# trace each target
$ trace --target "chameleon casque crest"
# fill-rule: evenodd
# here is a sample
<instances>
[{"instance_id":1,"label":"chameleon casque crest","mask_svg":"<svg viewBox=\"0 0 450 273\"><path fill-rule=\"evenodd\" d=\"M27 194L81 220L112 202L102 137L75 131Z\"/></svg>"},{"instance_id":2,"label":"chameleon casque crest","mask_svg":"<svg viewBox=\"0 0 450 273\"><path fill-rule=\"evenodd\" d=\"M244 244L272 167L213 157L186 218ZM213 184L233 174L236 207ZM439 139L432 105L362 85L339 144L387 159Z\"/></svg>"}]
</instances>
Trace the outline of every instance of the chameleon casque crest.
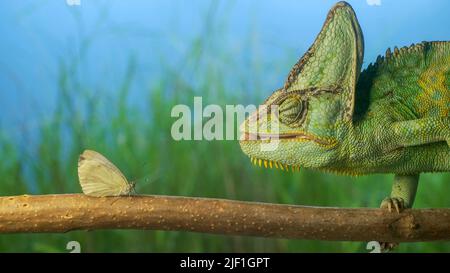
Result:
<instances>
[{"instance_id":1,"label":"chameleon casque crest","mask_svg":"<svg viewBox=\"0 0 450 273\"><path fill-rule=\"evenodd\" d=\"M449 172L450 166L450 42L424 42L399 49L387 50L384 57L380 56L361 73L364 50L363 34L352 7L345 2L338 2L329 12L323 26L314 43L292 69L283 87L269 96L263 104L265 108L276 104L278 111L275 120L271 120L271 115L252 114L241 126L242 136L240 142L242 150L254 162L286 169L307 168L347 175L360 175L376 173L395 173L391 196L382 201L381 207L391 210L395 208L398 212L413 205L420 173L427 172ZM276 135L279 139L278 147L271 151L261 150L260 145ZM266 124L277 123L278 131L273 133Z\"/></svg>"}]
</instances>

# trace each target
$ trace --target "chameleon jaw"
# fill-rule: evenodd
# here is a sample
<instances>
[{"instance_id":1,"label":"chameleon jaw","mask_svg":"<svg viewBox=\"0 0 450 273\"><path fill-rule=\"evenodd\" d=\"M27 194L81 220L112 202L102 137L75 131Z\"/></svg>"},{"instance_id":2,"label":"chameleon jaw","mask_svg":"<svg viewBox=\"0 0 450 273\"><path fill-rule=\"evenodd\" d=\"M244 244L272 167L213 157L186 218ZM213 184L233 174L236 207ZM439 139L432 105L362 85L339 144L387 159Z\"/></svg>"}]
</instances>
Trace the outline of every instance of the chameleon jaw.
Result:
<instances>
[{"instance_id":1,"label":"chameleon jaw","mask_svg":"<svg viewBox=\"0 0 450 273\"><path fill-rule=\"evenodd\" d=\"M304 132L297 132L281 134L270 134L266 133L256 134L245 132L240 136L240 142L245 143L260 143L273 141L277 140L281 142L313 142L325 148L332 148L336 146L338 142L333 138L320 138ZM267 168L274 168L282 170L287 171L291 170L293 172L300 171L300 165L294 164L286 164L279 161L273 160L269 160L256 157L249 155L251 162L256 166Z\"/></svg>"},{"instance_id":2,"label":"chameleon jaw","mask_svg":"<svg viewBox=\"0 0 450 273\"><path fill-rule=\"evenodd\" d=\"M279 169L283 171L287 171L292 170L292 172L300 170L300 165L291 165L282 163L278 161L272 160L267 160L248 155L253 165L266 168L274 168ZM275 135L265 134L252 134L247 132L243 132L241 136L239 141L242 143L259 143L273 140L278 139L281 141L291 140L295 140L297 138L292 136L286 137L280 138L282 137L272 137ZM299 138L298 141L302 140L303 141L307 141L307 139L303 139Z\"/></svg>"}]
</instances>

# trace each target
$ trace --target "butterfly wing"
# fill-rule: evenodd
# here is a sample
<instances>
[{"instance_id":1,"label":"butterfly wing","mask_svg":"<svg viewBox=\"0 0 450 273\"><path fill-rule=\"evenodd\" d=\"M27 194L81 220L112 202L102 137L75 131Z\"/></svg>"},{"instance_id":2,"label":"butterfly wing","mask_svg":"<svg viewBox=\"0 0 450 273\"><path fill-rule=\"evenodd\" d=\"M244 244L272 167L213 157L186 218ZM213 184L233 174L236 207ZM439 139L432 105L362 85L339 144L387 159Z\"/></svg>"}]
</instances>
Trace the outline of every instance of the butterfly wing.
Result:
<instances>
[{"instance_id":1,"label":"butterfly wing","mask_svg":"<svg viewBox=\"0 0 450 273\"><path fill-rule=\"evenodd\" d=\"M129 194L131 189L127 180L120 170L116 166L103 156L95 151L86 150L79 156L78 167L78 173L80 184L84 193L88 195L100 197L101 196L116 196Z\"/></svg>"}]
</instances>

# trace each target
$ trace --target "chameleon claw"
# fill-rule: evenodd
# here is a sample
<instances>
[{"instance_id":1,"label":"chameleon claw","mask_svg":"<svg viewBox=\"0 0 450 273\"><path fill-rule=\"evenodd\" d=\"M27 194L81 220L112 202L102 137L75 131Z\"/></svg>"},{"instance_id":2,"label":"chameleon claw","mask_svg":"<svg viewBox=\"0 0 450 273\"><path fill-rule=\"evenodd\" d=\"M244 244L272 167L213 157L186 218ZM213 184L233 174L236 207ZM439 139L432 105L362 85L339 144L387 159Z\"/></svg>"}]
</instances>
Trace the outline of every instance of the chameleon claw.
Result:
<instances>
[{"instance_id":1,"label":"chameleon claw","mask_svg":"<svg viewBox=\"0 0 450 273\"><path fill-rule=\"evenodd\" d=\"M381 242L380 245L382 254L383 253L389 252L393 250L397 247L398 247L399 244L398 243L386 242Z\"/></svg>"},{"instance_id":2,"label":"chameleon claw","mask_svg":"<svg viewBox=\"0 0 450 273\"><path fill-rule=\"evenodd\" d=\"M394 206L398 214L399 212L400 214L400 207L401 207L398 202L394 202Z\"/></svg>"},{"instance_id":3,"label":"chameleon claw","mask_svg":"<svg viewBox=\"0 0 450 273\"><path fill-rule=\"evenodd\" d=\"M402 198L394 197L388 197L383 200L380 206L381 209L386 209L390 212L394 211L393 210L394 208L397 213L401 213L405 207L405 204L403 199Z\"/></svg>"},{"instance_id":4,"label":"chameleon claw","mask_svg":"<svg viewBox=\"0 0 450 273\"><path fill-rule=\"evenodd\" d=\"M391 213L392 213L394 208L397 214L400 214L402 210L406 208L405 203L403 199L398 197L386 197L382 202L380 206L381 209L386 209ZM389 252L396 248L398 245L398 243L388 242L380 242L382 252Z\"/></svg>"}]
</instances>

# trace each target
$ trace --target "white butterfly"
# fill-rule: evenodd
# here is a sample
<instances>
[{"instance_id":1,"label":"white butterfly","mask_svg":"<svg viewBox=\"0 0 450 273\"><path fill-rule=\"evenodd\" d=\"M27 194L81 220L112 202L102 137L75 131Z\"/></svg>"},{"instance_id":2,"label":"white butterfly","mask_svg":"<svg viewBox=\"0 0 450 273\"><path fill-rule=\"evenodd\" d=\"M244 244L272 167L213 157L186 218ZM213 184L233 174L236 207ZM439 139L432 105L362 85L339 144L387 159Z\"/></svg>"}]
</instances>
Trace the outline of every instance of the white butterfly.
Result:
<instances>
[{"instance_id":1,"label":"white butterfly","mask_svg":"<svg viewBox=\"0 0 450 273\"><path fill-rule=\"evenodd\" d=\"M80 156L78 162L78 171L79 181L84 194L97 197L108 196L112 196L131 195L129 194L134 191L135 182L130 183L118 168L100 153L90 150L85 150Z\"/></svg>"}]
</instances>

